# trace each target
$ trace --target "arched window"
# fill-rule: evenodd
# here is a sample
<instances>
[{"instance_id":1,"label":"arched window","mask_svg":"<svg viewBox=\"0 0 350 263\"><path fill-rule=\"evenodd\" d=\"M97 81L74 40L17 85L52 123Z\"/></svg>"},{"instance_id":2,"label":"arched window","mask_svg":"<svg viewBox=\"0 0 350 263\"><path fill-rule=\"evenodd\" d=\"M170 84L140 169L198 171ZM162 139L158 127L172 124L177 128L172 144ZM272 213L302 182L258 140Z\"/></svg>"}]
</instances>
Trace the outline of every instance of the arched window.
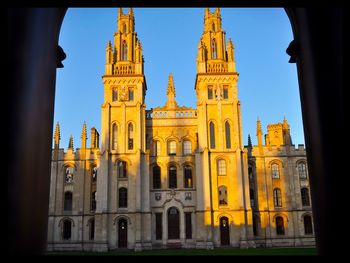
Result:
<instances>
[{"instance_id":1,"label":"arched window","mask_svg":"<svg viewBox=\"0 0 350 263\"><path fill-rule=\"evenodd\" d=\"M302 188L301 191L301 196L302 206L310 206L310 203L309 192L308 188Z\"/></svg>"},{"instance_id":2,"label":"arched window","mask_svg":"<svg viewBox=\"0 0 350 263\"><path fill-rule=\"evenodd\" d=\"M275 188L273 191L274 205L276 207L282 207L282 203L281 190L279 188Z\"/></svg>"},{"instance_id":3,"label":"arched window","mask_svg":"<svg viewBox=\"0 0 350 263\"><path fill-rule=\"evenodd\" d=\"M71 238L71 234L72 222L69 220L67 219L63 221L63 225L62 238L65 240L70 240Z\"/></svg>"},{"instance_id":4,"label":"arched window","mask_svg":"<svg viewBox=\"0 0 350 263\"><path fill-rule=\"evenodd\" d=\"M210 148L215 149L215 126L213 122L210 122L209 126L210 128Z\"/></svg>"},{"instance_id":5,"label":"arched window","mask_svg":"<svg viewBox=\"0 0 350 263\"><path fill-rule=\"evenodd\" d=\"M112 150L117 150L118 138L118 128L115 122L112 126Z\"/></svg>"},{"instance_id":6,"label":"arched window","mask_svg":"<svg viewBox=\"0 0 350 263\"><path fill-rule=\"evenodd\" d=\"M154 156L160 156L160 151L161 151L160 147L161 147L160 141L154 141L154 145L153 143L154 146L153 150Z\"/></svg>"},{"instance_id":7,"label":"arched window","mask_svg":"<svg viewBox=\"0 0 350 263\"><path fill-rule=\"evenodd\" d=\"M192 167L188 165L187 164L184 168L184 188L192 188L193 186L192 169Z\"/></svg>"},{"instance_id":8,"label":"arched window","mask_svg":"<svg viewBox=\"0 0 350 263\"><path fill-rule=\"evenodd\" d=\"M113 89L112 94L112 101L117 101L118 99L118 90L117 89Z\"/></svg>"},{"instance_id":9,"label":"arched window","mask_svg":"<svg viewBox=\"0 0 350 263\"><path fill-rule=\"evenodd\" d=\"M228 204L227 195L228 197L227 192L227 187L225 186L221 186L218 188L219 200L219 205L221 206L226 205Z\"/></svg>"},{"instance_id":10,"label":"arched window","mask_svg":"<svg viewBox=\"0 0 350 263\"><path fill-rule=\"evenodd\" d=\"M279 165L274 163L274 164L271 165L271 174L273 179L278 179L280 178L279 171Z\"/></svg>"},{"instance_id":11,"label":"arched window","mask_svg":"<svg viewBox=\"0 0 350 263\"><path fill-rule=\"evenodd\" d=\"M91 211L95 211L96 209L96 191L93 191L91 195Z\"/></svg>"},{"instance_id":12,"label":"arched window","mask_svg":"<svg viewBox=\"0 0 350 263\"><path fill-rule=\"evenodd\" d=\"M212 31L215 32L215 25L216 24L212 23Z\"/></svg>"},{"instance_id":13,"label":"arched window","mask_svg":"<svg viewBox=\"0 0 350 263\"><path fill-rule=\"evenodd\" d=\"M223 159L221 159L217 161L218 173L219 176L225 176L226 174L226 161Z\"/></svg>"},{"instance_id":14,"label":"arched window","mask_svg":"<svg viewBox=\"0 0 350 263\"><path fill-rule=\"evenodd\" d=\"M64 193L64 211L72 211L72 199L73 195L72 192L68 191Z\"/></svg>"},{"instance_id":15,"label":"arched window","mask_svg":"<svg viewBox=\"0 0 350 263\"><path fill-rule=\"evenodd\" d=\"M183 147L184 155L188 155L192 154L192 152L191 141L187 140L186 139L183 143Z\"/></svg>"},{"instance_id":16,"label":"arched window","mask_svg":"<svg viewBox=\"0 0 350 263\"><path fill-rule=\"evenodd\" d=\"M214 39L212 39L212 59L217 59L217 47L216 40Z\"/></svg>"},{"instance_id":17,"label":"arched window","mask_svg":"<svg viewBox=\"0 0 350 263\"><path fill-rule=\"evenodd\" d=\"M134 146L134 132L133 125L134 124L130 123L128 125L128 150L132 150Z\"/></svg>"},{"instance_id":18,"label":"arched window","mask_svg":"<svg viewBox=\"0 0 350 263\"><path fill-rule=\"evenodd\" d=\"M125 61L127 60L128 54L128 47L126 41L124 40L122 44L122 60Z\"/></svg>"},{"instance_id":19,"label":"arched window","mask_svg":"<svg viewBox=\"0 0 350 263\"><path fill-rule=\"evenodd\" d=\"M172 140L173 141L169 141L168 144L168 154L171 155L176 155L176 142Z\"/></svg>"},{"instance_id":20,"label":"arched window","mask_svg":"<svg viewBox=\"0 0 350 263\"><path fill-rule=\"evenodd\" d=\"M125 23L123 25L123 32L125 35L127 31L127 27Z\"/></svg>"},{"instance_id":21,"label":"arched window","mask_svg":"<svg viewBox=\"0 0 350 263\"><path fill-rule=\"evenodd\" d=\"M226 148L229 149L231 148L231 141L230 126L229 122L227 122L229 121L225 122L225 130L226 144Z\"/></svg>"},{"instance_id":22,"label":"arched window","mask_svg":"<svg viewBox=\"0 0 350 263\"><path fill-rule=\"evenodd\" d=\"M304 219L304 234L306 235L313 234L313 231L312 220L311 216L307 215L305 215L303 219Z\"/></svg>"},{"instance_id":23,"label":"arched window","mask_svg":"<svg viewBox=\"0 0 350 263\"><path fill-rule=\"evenodd\" d=\"M72 167L67 167L65 173L65 182L66 184L70 184L73 183L73 179L74 175L73 176L74 170L74 168Z\"/></svg>"},{"instance_id":24,"label":"arched window","mask_svg":"<svg viewBox=\"0 0 350 263\"><path fill-rule=\"evenodd\" d=\"M95 232L95 220L93 219L92 218L89 222L89 240L94 240Z\"/></svg>"},{"instance_id":25,"label":"arched window","mask_svg":"<svg viewBox=\"0 0 350 263\"><path fill-rule=\"evenodd\" d=\"M120 188L119 189L119 208L126 208L127 206L127 188L122 187Z\"/></svg>"},{"instance_id":26,"label":"arched window","mask_svg":"<svg viewBox=\"0 0 350 263\"><path fill-rule=\"evenodd\" d=\"M303 161L302 163L300 163L298 164L298 168L299 178L301 179L305 179L307 178L306 165Z\"/></svg>"},{"instance_id":27,"label":"arched window","mask_svg":"<svg viewBox=\"0 0 350 263\"><path fill-rule=\"evenodd\" d=\"M284 223L283 217L278 216L278 218L277 216L275 220L276 226L276 234L279 235L283 235L285 234Z\"/></svg>"},{"instance_id":28,"label":"arched window","mask_svg":"<svg viewBox=\"0 0 350 263\"><path fill-rule=\"evenodd\" d=\"M169 169L169 188L173 188L171 189L177 188L177 171L175 166L170 166Z\"/></svg>"},{"instance_id":29,"label":"arched window","mask_svg":"<svg viewBox=\"0 0 350 263\"><path fill-rule=\"evenodd\" d=\"M160 189L161 187L161 168L157 165L156 164L153 168L153 189Z\"/></svg>"},{"instance_id":30,"label":"arched window","mask_svg":"<svg viewBox=\"0 0 350 263\"><path fill-rule=\"evenodd\" d=\"M119 160L117 164L118 170L118 177L121 178L127 178L127 165L125 161L123 161Z\"/></svg>"}]
</instances>

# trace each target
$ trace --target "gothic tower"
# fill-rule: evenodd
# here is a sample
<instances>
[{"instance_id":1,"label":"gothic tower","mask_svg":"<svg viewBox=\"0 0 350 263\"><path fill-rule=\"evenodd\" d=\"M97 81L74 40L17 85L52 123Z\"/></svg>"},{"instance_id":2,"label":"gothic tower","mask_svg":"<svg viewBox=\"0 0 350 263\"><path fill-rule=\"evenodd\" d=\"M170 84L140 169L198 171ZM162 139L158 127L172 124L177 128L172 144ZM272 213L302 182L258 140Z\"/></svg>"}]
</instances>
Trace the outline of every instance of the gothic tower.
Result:
<instances>
[{"instance_id":1,"label":"gothic tower","mask_svg":"<svg viewBox=\"0 0 350 263\"><path fill-rule=\"evenodd\" d=\"M220 231L225 231L225 227L231 230L226 240L220 242L238 243L243 247L247 246L248 237L252 236L250 211L246 157L247 153L242 142L242 129L240 105L237 93L238 74L236 70L234 58L234 47L230 38L226 46L225 33L222 28L220 11L217 7L213 13L207 8L205 12L204 23L204 29L198 46L197 69L195 88L197 96L198 122L198 129L201 175L196 175L203 181L199 183L198 188L202 187L202 192L198 189L197 200L204 200L197 203L197 210L204 211L203 218L198 220L206 225L210 225L209 232L206 236L208 244L217 237ZM218 220L216 219L223 213L225 216Z\"/></svg>"},{"instance_id":2,"label":"gothic tower","mask_svg":"<svg viewBox=\"0 0 350 263\"><path fill-rule=\"evenodd\" d=\"M125 15L120 7L118 13L117 30L114 34L114 43L108 42L106 50L106 60L105 73L102 78L104 86L104 101L102 108L101 136L102 140L101 149L101 163L97 185L97 207L96 212L101 214L100 225L101 231L96 231L100 235L100 242L107 242L107 233L101 229L113 229L113 227L122 228L115 232L121 233L123 229L129 230L124 235L128 238L117 236L115 241L116 247L128 247L128 242L120 241L121 237L127 240L134 240L136 251L141 245L141 236L147 240L149 233L141 233L141 225L149 223L143 221L149 219L149 205L141 198L143 189L148 189L140 186L148 182L147 178L141 177L141 172L144 168L145 132L145 104L146 82L143 67L142 45L135 31L135 21L132 7ZM111 222L109 215L121 214L118 222ZM133 213L129 216L135 224L130 225L122 215Z\"/></svg>"}]
</instances>

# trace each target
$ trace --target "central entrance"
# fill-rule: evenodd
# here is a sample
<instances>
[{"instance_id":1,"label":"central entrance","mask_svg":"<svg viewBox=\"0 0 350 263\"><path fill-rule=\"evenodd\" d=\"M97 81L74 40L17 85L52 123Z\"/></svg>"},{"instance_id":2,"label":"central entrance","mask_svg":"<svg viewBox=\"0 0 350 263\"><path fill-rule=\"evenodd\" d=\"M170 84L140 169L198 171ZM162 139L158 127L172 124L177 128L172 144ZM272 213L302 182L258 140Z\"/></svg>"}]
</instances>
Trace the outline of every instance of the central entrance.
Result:
<instances>
[{"instance_id":1,"label":"central entrance","mask_svg":"<svg viewBox=\"0 0 350 263\"><path fill-rule=\"evenodd\" d=\"M124 219L120 219L118 223L118 248L126 248L127 246L127 221Z\"/></svg>"},{"instance_id":2,"label":"central entrance","mask_svg":"<svg viewBox=\"0 0 350 263\"><path fill-rule=\"evenodd\" d=\"M220 229L221 245L225 246L230 244L230 238L228 218L226 217L221 217L220 220Z\"/></svg>"},{"instance_id":3,"label":"central entrance","mask_svg":"<svg viewBox=\"0 0 350 263\"><path fill-rule=\"evenodd\" d=\"M168 211L168 239L179 239L180 237L180 223L179 212L177 208L173 207L170 207Z\"/></svg>"}]
</instances>

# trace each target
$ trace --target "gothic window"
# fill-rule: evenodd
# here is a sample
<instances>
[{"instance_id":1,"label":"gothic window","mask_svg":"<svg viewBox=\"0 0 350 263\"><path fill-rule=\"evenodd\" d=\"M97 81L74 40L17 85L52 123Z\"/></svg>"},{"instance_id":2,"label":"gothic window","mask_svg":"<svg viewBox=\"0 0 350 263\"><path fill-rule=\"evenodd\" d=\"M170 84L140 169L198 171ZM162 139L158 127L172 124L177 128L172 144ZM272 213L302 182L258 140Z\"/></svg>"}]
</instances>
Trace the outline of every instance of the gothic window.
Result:
<instances>
[{"instance_id":1,"label":"gothic window","mask_svg":"<svg viewBox=\"0 0 350 263\"><path fill-rule=\"evenodd\" d=\"M156 220L156 240L161 240L162 238L162 213L157 213L155 214L156 218L155 218Z\"/></svg>"},{"instance_id":2,"label":"gothic window","mask_svg":"<svg viewBox=\"0 0 350 263\"><path fill-rule=\"evenodd\" d=\"M191 212L185 212L185 229L186 239L192 239L192 223Z\"/></svg>"},{"instance_id":3,"label":"gothic window","mask_svg":"<svg viewBox=\"0 0 350 263\"><path fill-rule=\"evenodd\" d=\"M124 40L122 44L122 60L125 61L127 60L128 52L128 47L126 41Z\"/></svg>"},{"instance_id":4,"label":"gothic window","mask_svg":"<svg viewBox=\"0 0 350 263\"><path fill-rule=\"evenodd\" d=\"M184 188L192 188L193 186L192 169L192 167L188 165L187 164L184 168Z\"/></svg>"},{"instance_id":5,"label":"gothic window","mask_svg":"<svg viewBox=\"0 0 350 263\"><path fill-rule=\"evenodd\" d=\"M278 179L280 178L279 169L279 165L277 164L272 164L271 166L271 170L272 178L274 179Z\"/></svg>"},{"instance_id":6,"label":"gothic window","mask_svg":"<svg viewBox=\"0 0 350 263\"><path fill-rule=\"evenodd\" d=\"M160 150L161 144L160 146L160 141L154 141L154 146L153 153L154 151L154 156L160 156L160 152L161 148Z\"/></svg>"},{"instance_id":7,"label":"gothic window","mask_svg":"<svg viewBox=\"0 0 350 263\"><path fill-rule=\"evenodd\" d=\"M130 123L128 125L128 150L132 150L134 147L134 132L133 125L134 124Z\"/></svg>"},{"instance_id":8,"label":"gothic window","mask_svg":"<svg viewBox=\"0 0 350 263\"><path fill-rule=\"evenodd\" d=\"M217 59L217 47L216 40L214 39L212 39L212 59Z\"/></svg>"},{"instance_id":9,"label":"gothic window","mask_svg":"<svg viewBox=\"0 0 350 263\"><path fill-rule=\"evenodd\" d=\"M213 99L213 90L212 86L208 86L208 99Z\"/></svg>"},{"instance_id":10,"label":"gothic window","mask_svg":"<svg viewBox=\"0 0 350 263\"><path fill-rule=\"evenodd\" d=\"M307 178L306 165L303 161L302 163L299 163L298 166L299 178L301 179L305 179Z\"/></svg>"},{"instance_id":11,"label":"gothic window","mask_svg":"<svg viewBox=\"0 0 350 263\"><path fill-rule=\"evenodd\" d=\"M126 24L124 22L123 27L123 33L126 34L127 28Z\"/></svg>"},{"instance_id":12,"label":"gothic window","mask_svg":"<svg viewBox=\"0 0 350 263\"><path fill-rule=\"evenodd\" d=\"M120 161L122 160L118 161L117 165L118 171L118 177L121 178L126 178L127 176L127 165L125 161Z\"/></svg>"},{"instance_id":13,"label":"gothic window","mask_svg":"<svg viewBox=\"0 0 350 263\"><path fill-rule=\"evenodd\" d=\"M210 126L209 124L210 128L210 148L215 149L215 126L213 122L210 122Z\"/></svg>"},{"instance_id":14,"label":"gothic window","mask_svg":"<svg viewBox=\"0 0 350 263\"><path fill-rule=\"evenodd\" d=\"M129 89L128 91L129 95L128 93L129 97L129 101L133 101L134 99L134 90L133 89Z\"/></svg>"},{"instance_id":15,"label":"gothic window","mask_svg":"<svg viewBox=\"0 0 350 263\"><path fill-rule=\"evenodd\" d=\"M220 186L218 190L219 192L219 205L222 206L226 205L228 204L227 197L227 187L225 186Z\"/></svg>"},{"instance_id":16,"label":"gothic window","mask_svg":"<svg viewBox=\"0 0 350 263\"><path fill-rule=\"evenodd\" d=\"M91 195L91 211L95 211L96 209L96 191L93 191Z\"/></svg>"},{"instance_id":17,"label":"gothic window","mask_svg":"<svg viewBox=\"0 0 350 263\"><path fill-rule=\"evenodd\" d=\"M112 126L112 150L117 150L118 138L118 128L116 124L114 123Z\"/></svg>"},{"instance_id":18,"label":"gothic window","mask_svg":"<svg viewBox=\"0 0 350 263\"><path fill-rule=\"evenodd\" d=\"M122 187L120 188L119 189L119 208L126 208L127 206L127 188Z\"/></svg>"},{"instance_id":19,"label":"gothic window","mask_svg":"<svg viewBox=\"0 0 350 263\"><path fill-rule=\"evenodd\" d=\"M282 207L282 203L281 190L279 188L275 188L273 191L274 205L276 207Z\"/></svg>"},{"instance_id":20,"label":"gothic window","mask_svg":"<svg viewBox=\"0 0 350 263\"><path fill-rule=\"evenodd\" d=\"M223 99L228 99L228 88L229 87L225 86L223 88Z\"/></svg>"},{"instance_id":21,"label":"gothic window","mask_svg":"<svg viewBox=\"0 0 350 263\"><path fill-rule=\"evenodd\" d=\"M276 234L279 235L283 235L285 234L284 223L283 217L278 216L278 218L277 216L275 220L276 228Z\"/></svg>"},{"instance_id":22,"label":"gothic window","mask_svg":"<svg viewBox=\"0 0 350 263\"><path fill-rule=\"evenodd\" d=\"M112 94L112 101L117 101L118 99L118 90L117 89L113 89Z\"/></svg>"},{"instance_id":23,"label":"gothic window","mask_svg":"<svg viewBox=\"0 0 350 263\"><path fill-rule=\"evenodd\" d=\"M301 194L302 206L310 206L310 203L309 192L308 188L302 188L301 190Z\"/></svg>"},{"instance_id":24,"label":"gothic window","mask_svg":"<svg viewBox=\"0 0 350 263\"><path fill-rule=\"evenodd\" d=\"M95 234L95 220L93 219L92 218L89 222L89 240L94 240Z\"/></svg>"},{"instance_id":25,"label":"gothic window","mask_svg":"<svg viewBox=\"0 0 350 263\"><path fill-rule=\"evenodd\" d=\"M221 159L217 161L218 171L218 175L221 176L225 176L226 174L226 161L223 159Z\"/></svg>"},{"instance_id":26,"label":"gothic window","mask_svg":"<svg viewBox=\"0 0 350 263\"><path fill-rule=\"evenodd\" d=\"M225 130L226 144L226 148L229 149L231 148L231 141L230 126L229 122L227 122L229 121L225 122Z\"/></svg>"},{"instance_id":27,"label":"gothic window","mask_svg":"<svg viewBox=\"0 0 350 263\"><path fill-rule=\"evenodd\" d=\"M72 192L68 191L64 193L64 211L72 211L72 200L73 196Z\"/></svg>"},{"instance_id":28,"label":"gothic window","mask_svg":"<svg viewBox=\"0 0 350 263\"><path fill-rule=\"evenodd\" d=\"M255 205L255 195L254 190L250 188L250 199L251 207L254 207Z\"/></svg>"},{"instance_id":29,"label":"gothic window","mask_svg":"<svg viewBox=\"0 0 350 263\"><path fill-rule=\"evenodd\" d=\"M176 155L176 142L174 141L169 141L168 146L168 151L169 155Z\"/></svg>"},{"instance_id":30,"label":"gothic window","mask_svg":"<svg viewBox=\"0 0 350 263\"><path fill-rule=\"evenodd\" d=\"M307 215L303 217L304 221L304 233L305 235L312 234L313 234L313 231L312 220L311 216Z\"/></svg>"},{"instance_id":31,"label":"gothic window","mask_svg":"<svg viewBox=\"0 0 350 263\"><path fill-rule=\"evenodd\" d=\"M169 169L169 188L173 188L171 189L177 188L177 171L175 166L170 166Z\"/></svg>"},{"instance_id":32,"label":"gothic window","mask_svg":"<svg viewBox=\"0 0 350 263\"><path fill-rule=\"evenodd\" d=\"M92 171L92 175L90 176L92 176L91 181L92 179L92 183L96 183L97 181L97 167L93 167Z\"/></svg>"},{"instance_id":33,"label":"gothic window","mask_svg":"<svg viewBox=\"0 0 350 263\"><path fill-rule=\"evenodd\" d=\"M192 153L191 141L185 140L183 143L183 147L184 155L188 155Z\"/></svg>"},{"instance_id":34,"label":"gothic window","mask_svg":"<svg viewBox=\"0 0 350 263\"><path fill-rule=\"evenodd\" d=\"M156 164L153 168L153 189L160 189L161 187L161 168L157 165Z\"/></svg>"},{"instance_id":35,"label":"gothic window","mask_svg":"<svg viewBox=\"0 0 350 263\"><path fill-rule=\"evenodd\" d=\"M63 225L62 238L65 240L70 240L71 238L71 234L72 222L69 220L67 219L63 221Z\"/></svg>"},{"instance_id":36,"label":"gothic window","mask_svg":"<svg viewBox=\"0 0 350 263\"><path fill-rule=\"evenodd\" d=\"M212 23L212 31L215 32L215 25L216 24Z\"/></svg>"},{"instance_id":37,"label":"gothic window","mask_svg":"<svg viewBox=\"0 0 350 263\"><path fill-rule=\"evenodd\" d=\"M73 183L73 176L74 168L72 167L68 167L66 168L65 177L65 182L66 184L70 184Z\"/></svg>"}]
</instances>

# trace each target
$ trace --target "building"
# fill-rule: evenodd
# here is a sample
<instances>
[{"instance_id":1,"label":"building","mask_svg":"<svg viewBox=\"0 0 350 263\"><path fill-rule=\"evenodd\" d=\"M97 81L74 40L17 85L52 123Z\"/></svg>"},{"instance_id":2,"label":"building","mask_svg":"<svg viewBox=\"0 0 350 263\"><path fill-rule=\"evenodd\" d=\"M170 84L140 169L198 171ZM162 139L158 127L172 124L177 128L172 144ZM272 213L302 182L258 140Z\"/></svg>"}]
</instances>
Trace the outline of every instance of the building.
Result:
<instances>
[{"instance_id":1,"label":"building","mask_svg":"<svg viewBox=\"0 0 350 263\"><path fill-rule=\"evenodd\" d=\"M72 137L66 152L60 148L60 129L57 123L54 138L55 144L52 154L48 239L48 250L90 250L103 251L122 248L139 250L157 248L211 248L225 246L239 247L310 246L315 245L305 148L300 144L297 149L292 143L289 126L285 118L282 123L270 124L263 144L261 123L257 122L258 146L252 146L251 141L246 148L242 142L242 129L241 112L237 86L238 76L235 65L233 44L230 38L226 46L225 33L222 28L220 9L212 13L206 8L204 20L204 30L198 46L196 84L197 108L181 107L175 101L175 85L171 73L168 80L167 101L164 106L146 110L145 99L147 89L141 43L136 34L133 9L126 14L119 8L118 15L118 29L114 36L114 43L108 42L106 50L106 66L103 78L104 90L104 101L102 105L101 147L99 134L95 127L91 129L90 148L87 147L87 129L84 122L81 139L81 148L74 150Z\"/></svg>"}]
</instances>

